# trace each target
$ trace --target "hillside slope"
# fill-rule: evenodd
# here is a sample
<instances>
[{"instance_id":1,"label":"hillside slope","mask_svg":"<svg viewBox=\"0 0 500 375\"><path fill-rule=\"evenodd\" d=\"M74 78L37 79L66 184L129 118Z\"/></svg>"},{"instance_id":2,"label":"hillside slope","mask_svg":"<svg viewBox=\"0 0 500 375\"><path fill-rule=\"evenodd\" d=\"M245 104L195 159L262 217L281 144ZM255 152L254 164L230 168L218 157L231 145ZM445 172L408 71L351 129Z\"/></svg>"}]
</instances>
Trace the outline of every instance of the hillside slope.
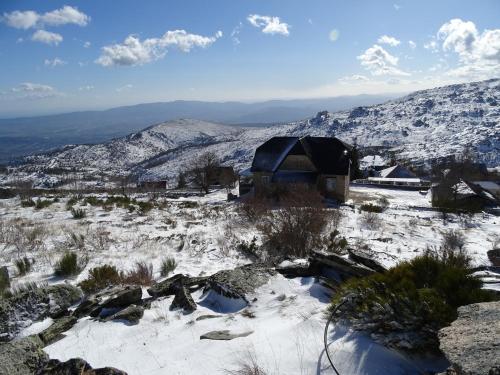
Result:
<instances>
[{"instance_id":1,"label":"hillside slope","mask_svg":"<svg viewBox=\"0 0 500 375\"><path fill-rule=\"evenodd\" d=\"M179 170L188 166L191 160L204 151L214 151L224 163L234 165L239 169L247 167L251 161L255 148L261 143L273 136L335 136L351 143L357 142L361 147L380 146L393 150L399 156L419 162L461 154L466 147L471 147L477 154L480 160L491 166L500 165L500 79L448 86L416 92L402 98L378 105L355 108L351 110L332 113L322 112L306 120L265 128L241 129L194 120L181 120L152 127L140 132L100 145L71 147L57 153L29 158L29 164L36 165L92 167L110 171L134 171L143 176L165 177L174 176Z\"/></svg>"}]
</instances>

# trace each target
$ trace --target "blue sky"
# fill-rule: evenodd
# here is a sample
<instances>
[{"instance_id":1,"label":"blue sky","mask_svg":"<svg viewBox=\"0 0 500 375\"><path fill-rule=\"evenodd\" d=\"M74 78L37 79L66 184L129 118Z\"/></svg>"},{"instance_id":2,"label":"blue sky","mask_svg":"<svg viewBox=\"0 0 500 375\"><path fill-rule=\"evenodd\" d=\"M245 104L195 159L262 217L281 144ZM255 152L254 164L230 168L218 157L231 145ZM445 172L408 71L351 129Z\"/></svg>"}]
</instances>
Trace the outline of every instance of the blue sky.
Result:
<instances>
[{"instance_id":1,"label":"blue sky","mask_svg":"<svg viewBox=\"0 0 500 375\"><path fill-rule=\"evenodd\" d=\"M163 1L157 0L15 1L3 0L0 4L0 117L62 112L71 110L107 108L120 105L181 99L216 101L234 100L255 101L278 98L301 98L411 91L446 84L500 76L500 0L460 1L407 1L261 0Z\"/></svg>"}]
</instances>

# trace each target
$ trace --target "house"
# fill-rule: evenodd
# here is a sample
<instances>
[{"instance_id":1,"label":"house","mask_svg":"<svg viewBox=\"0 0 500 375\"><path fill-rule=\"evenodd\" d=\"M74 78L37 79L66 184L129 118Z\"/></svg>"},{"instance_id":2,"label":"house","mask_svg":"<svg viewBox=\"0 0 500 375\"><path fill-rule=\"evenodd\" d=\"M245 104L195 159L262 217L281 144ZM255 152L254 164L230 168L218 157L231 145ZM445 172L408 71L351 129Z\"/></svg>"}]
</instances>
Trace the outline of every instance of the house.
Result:
<instances>
[{"instance_id":1,"label":"house","mask_svg":"<svg viewBox=\"0 0 500 375\"><path fill-rule=\"evenodd\" d=\"M433 184L430 190L432 205L438 207L442 206L454 208L469 208L476 209L488 206L494 206L498 205L499 201L494 195L479 185L471 182L460 179L460 180L451 186L444 184Z\"/></svg>"},{"instance_id":2,"label":"house","mask_svg":"<svg viewBox=\"0 0 500 375\"><path fill-rule=\"evenodd\" d=\"M379 173L377 177L384 178L416 178L416 174L412 172L403 166L399 165L395 165L388 168L382 169Z\"/></svg>"},{"instance_id":3,"label":"house","mask_svg":"<svg viewBox=\"0 0 500 375\"><path fill-rule=\"evenodd\" d=\"M273 137L264 143L256 149L251 169L256 196L264 193L273 186L287 184L305 184L313 186L325 197L344 201L348 199L350 174L351 156L352 147L336 138L330 137L315 137L307 136L302 138L296 137Z\"/></svg>"}]
</instances>

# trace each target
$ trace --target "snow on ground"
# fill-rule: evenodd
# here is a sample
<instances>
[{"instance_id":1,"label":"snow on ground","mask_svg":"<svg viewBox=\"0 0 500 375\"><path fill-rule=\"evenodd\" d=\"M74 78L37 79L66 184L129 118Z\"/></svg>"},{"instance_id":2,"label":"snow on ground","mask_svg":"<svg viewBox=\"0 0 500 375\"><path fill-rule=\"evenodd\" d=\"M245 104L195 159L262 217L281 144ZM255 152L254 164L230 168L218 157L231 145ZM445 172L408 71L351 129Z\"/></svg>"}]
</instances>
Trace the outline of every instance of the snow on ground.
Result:
<instances>
[{"instance_id":1,"label":"snow on ground","mask_svg":"<svg viewBox=\"0 0 500 375\"><path fill-rule=\"evenodd\" d=\"M212 293L204 296L199 291L193 295L199 309L188 315L169 310L172 297L155 301L138 325L129 326L119 322L100 322L84 319L66 333L67 337L45 348L51 357L64 360L77 356L84 358L93 366L115 366L131 374L216 374L233 369L252 358L270 374L332 374L323 351L324 313L330 299L326 290L309 278L286 279L279 275L257 290L248 300L256 299L247 307L240 301L228 301ZM25 277L14 277L14 284L29 281L55 283L64 281L52 276L54 264L65 250L71 247L71 233L84 236L85 250L78 250L90 259L84 271L70 283L77 283L86 278L90 268L107 263L113 264L123 270L131 269L137 261L152 262L158 279L161 260L167 256L173 256L178 264L176 271L194 276L211 274L219 270L232 268L250 261L236 250L241 240L249 241L260 233L238 217L234 202L225 202L225 192L219 191L206 196L164 200L162 205L143 215L119 207L109 211L99 207L84 206L88 217L76 221L66 207L67 197L41 210L30 207L21 207L19 198L0 200L0 235L9 227L40 228L39 241L32 251L21 251L14 246L0 243L0 264L7 264L12 272L14 259L26 255L36 260L33 271ZM452 229L459 230L465 235L467 248L478 265L487 264L486 252L491 248L491 240L500 234L500 218L487 214L479 214L469 218L450 215L445 222L440 213L433 211L426 196L418 192L365 187L351 187L351 201L340 208L344 217L338 229L351 246L367 246L374 258L389 266L418 255L428 246L439 246L443 232ZM416 374L431 364L422 360L406 358L376 344L368 337L339 326L331 335L331 350L342 374ZM363 202L376 202L384 196L388 202L388 210L376 216L375 224L366 222L366 214L358 209ZM247 336L228 341L199 340L201 335L210 331L227 329L234 333L254 332ZM41 331L50 321L37 322L24 331L23 335ZM214 318L196 320L206 314L221 315ZM136 198L147 201L147 194Z\"/></svg>"}]
</instances>

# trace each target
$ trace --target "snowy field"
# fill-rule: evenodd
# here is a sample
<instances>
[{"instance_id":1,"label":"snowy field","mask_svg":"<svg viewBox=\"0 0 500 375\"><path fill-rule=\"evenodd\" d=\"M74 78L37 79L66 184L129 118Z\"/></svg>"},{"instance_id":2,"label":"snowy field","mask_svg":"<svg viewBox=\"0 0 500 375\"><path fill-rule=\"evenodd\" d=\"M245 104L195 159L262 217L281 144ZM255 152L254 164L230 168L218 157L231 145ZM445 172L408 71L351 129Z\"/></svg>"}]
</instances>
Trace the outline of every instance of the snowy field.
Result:
<instances>
[{"instance_id":1,"label":"snowy field","mask_svg":"<svg viewBox=\"0 0 500 375\"><path fill-rule=\"evenodd\" d=\"M75 357L86 359L93 367L113 366L132 374L223 374L241 367L241 363L255 362L269 374L333 374L323 350L323 334L325 314L331 295L311 278L286 279L278 274L249 297L249 307L230 301L212 293L203 296L200 290L192 295L199 307L192 315L168 310L173 296L155 301L139 323L132 326L117 322L104 322L82 319L67 333L65 338L45 348L50 357L65 360ZM31 250L0 242L0 265L7 264L12 274L14 260L25 255L36 260L32 272L26 276L14 278L14 284L30 281L53 283L70 282L75 284L86 278L90 268L108 263L122 270L132 269L138 260L153 264L156 279L160 279L160 263L167 256L174 257L178 265L175 272L193 276L207 275L251 262L236 247L242 240L249 241L255 236L260 244L259 232L239 217L235 203L225 202L225 192L219 191L203 197L179 199L165 199L161 206L143 214L120 208L109 210L99 207L85 206L86 217L76 221L66 207L67 197L41 210L22 206L19 198L0 200L0 230L17 226L19 231L37 229L39 234ZM470 218L451 215L444 221L441 214L432 210L427 197L417 192L361 187L351 187L351 201L340 208L344 216L338 229L352 247L367 247L374 258L389 267L422 253L428 247L439 246L443 232L452 229L461 231L466 239L466 247L477 265L488 265L486 253L500 234L500 218L487 214L478 214ZM331 351L342 374L419 374L432 365L422 360L406 358L375 343L368 337L339 326L332 335ZM89 257L89 262L81 274L71 280L63 280L53 277L53 266L66 249L76 246L72 238L82 235L84 239L81 251ZM382 196L388 201L388 208L373 222L367 224L365 214L358 209L362 203L379 201ZM251 333L247 336L227 341L200 340L200 335L215 330L229 330L233 333ZM39 332L52 322L48 320L28 326L23 334ZM435 369L444 369L446 364L433 363ZM148 200L146 194L136 199Z\"/></svg>"}]
</instances>

